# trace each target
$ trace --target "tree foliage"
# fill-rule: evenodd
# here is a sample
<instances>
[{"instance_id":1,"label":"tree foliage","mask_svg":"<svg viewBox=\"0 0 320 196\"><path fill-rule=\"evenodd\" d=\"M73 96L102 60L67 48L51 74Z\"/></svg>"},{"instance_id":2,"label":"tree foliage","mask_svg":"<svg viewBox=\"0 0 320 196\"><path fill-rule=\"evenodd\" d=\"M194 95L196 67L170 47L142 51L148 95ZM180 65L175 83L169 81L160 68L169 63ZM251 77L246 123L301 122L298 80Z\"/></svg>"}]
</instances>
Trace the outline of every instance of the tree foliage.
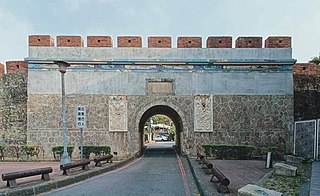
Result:
<instances>
[{"instance_id":1,"label":"tree foliage","mask_svg":"<svg viewBox=\"0 0 320 196\"><path fill-rule=\"evenodd\" d=\"M163 115L157 114L159 115L155 115L151 117L153 122L153 124L160 124L171 125L172 121L170 118L165 115Z\"/></svg>"},{"instance_id":2,"label":"tree foliage","mask_svg":"<svg viewBox=\"0 0 320 196\"><path fill-rule=\"evenodd\" d=\"M175 127L174 123L173 122L168 116L160 114L156 114L158 115L155 115L151 117L152 121L152 124L164 124L170 126L171 126L170 132L175 133L176 128ZM148 120L149 121L145 124L148 125L146 124L150 121ZM153 130L154 132L154 129Z\"/></svg>"},{"instance_id":3,"label":"tree foliage","mask_svg":"<svg viewBox=\"0 0 320 196\"><path fill-rule=\"evenodd\" d=\"M308 62L313 63L317 65L320 65L320 57L314 57Z\"/></svg>"}]
</instances>

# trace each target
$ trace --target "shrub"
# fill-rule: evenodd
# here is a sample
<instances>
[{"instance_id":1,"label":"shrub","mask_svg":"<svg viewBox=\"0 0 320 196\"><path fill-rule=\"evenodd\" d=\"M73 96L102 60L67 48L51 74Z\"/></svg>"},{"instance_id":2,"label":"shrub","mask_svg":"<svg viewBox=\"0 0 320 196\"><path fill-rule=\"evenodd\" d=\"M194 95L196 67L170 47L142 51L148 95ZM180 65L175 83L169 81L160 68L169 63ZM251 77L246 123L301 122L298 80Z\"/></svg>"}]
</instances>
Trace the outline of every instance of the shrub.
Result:
<instances>
[{"instance_id":1,"label":"shrub","mask_svg":"<svg viewBox=\"0 0 320 196\"><path fill-rule=\"evenodd\" d=\"M9 146L10 156L14 157L12 156L14 156L18 159L20 159L20 158L24 151L22 147L19 145L11 145Z\"/></svg>"},{"instance_id":2,"label":"shrub","mask_svg":"<svg viewBox=\"0 0 320 196\"><path fill-rule=\"evenodd\" d=\"M4 158L4 150L6 147L6 145L0 145L0 160L3 160Z\"/></svg>"},{"instance_id":3,"label":"shrub","mask_svg":"<svg viewBox=\"0 0 320 196\"><path fill-rule=\"evenodd\" d=\"M95 156L106 155L106 154L110 154L111 150L112 149L108 146L104 145L99 146L91 145L84 145L83 148L83 154L84 158L88 159L89 158L91 153L95 154ZM81 146L79 146L79 150L81 150Z\"/></svg>"},{"instance_id":4,"label":"shrub","mask_svg":"<svg viewBox=\"0 0 320 196\"><path fill-rule=\"evenodd\" d=\"M59 155L60 157L61 158L63 154L64 148L63 146L55 146L57 147L52 147L52 151L55 159L57 159L56 155ZM73 149L74 151L74 146L68 146L67 149L67 151L70 157L72 157Z\"/></svg>"},{"instance_id":5,"label":"shrub","mask_svg":"<svg viewBox=\"0 0 320 196\"><path fill-rule=\"evenodd\" d=\"M22 145L21 147L23 152L27 155L27 160L29 157L30 156L38 156L39 152L37 151L37 147L39 146L31 145Z\"/></svg>"},{"instance_id":6,"label":"shrub","mask_svg":"<svg viewBox=\"0 0 320 196\"><path fill-rule=\"evenodd\" d=\"M255 150L255 148L254 146L246 145L233 145L215 144L206 144L201 146L204 148L205 156L212 156L221 159L250 159L252 155L252 154Z\"/></svg>"}]
</instances>

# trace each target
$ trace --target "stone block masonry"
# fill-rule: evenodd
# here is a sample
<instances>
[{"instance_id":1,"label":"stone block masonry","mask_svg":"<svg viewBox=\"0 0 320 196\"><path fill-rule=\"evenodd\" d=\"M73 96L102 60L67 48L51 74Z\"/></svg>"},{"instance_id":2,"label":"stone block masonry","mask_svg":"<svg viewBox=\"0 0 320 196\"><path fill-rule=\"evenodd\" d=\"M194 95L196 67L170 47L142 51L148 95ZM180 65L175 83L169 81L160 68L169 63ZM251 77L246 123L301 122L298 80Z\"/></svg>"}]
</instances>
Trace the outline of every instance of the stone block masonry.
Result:
<instances>
[{"instance_id":1,"label":"stone block masonry","mask_svg":"<svg viewBox=\"0 0 320 196\"><path fill-rule=\"evenodd\" d=\"M319 119L320 117L320 101L319 103L320 97L320 66L318 65L307 63L298 63L293 66L294 84L294 102L295 106L294 111L296 121L300 120Z\"/></svg>"},{"instance_id":2,"label":"stone block masonry","mask_svg":"<svg viewBox=\"0 0 320 196\"><path fill-rule=\"evenodd\" d=\"M6 74L0 76L0 126L0 144L26 144L27 142L27 88L27 73L18 73Z\"/></svg>"},{"instance_id":3,"label":"stone block masonry","mask_svg":"<svg viewBox=\"0 0 320 196\"><path fill-rule=\"evenodd\" d=\"M277 163L273 165L275 174L284 176L288 176L295 177L297 174L297 167L282 163Z\"/></svg>"}]
</instances>

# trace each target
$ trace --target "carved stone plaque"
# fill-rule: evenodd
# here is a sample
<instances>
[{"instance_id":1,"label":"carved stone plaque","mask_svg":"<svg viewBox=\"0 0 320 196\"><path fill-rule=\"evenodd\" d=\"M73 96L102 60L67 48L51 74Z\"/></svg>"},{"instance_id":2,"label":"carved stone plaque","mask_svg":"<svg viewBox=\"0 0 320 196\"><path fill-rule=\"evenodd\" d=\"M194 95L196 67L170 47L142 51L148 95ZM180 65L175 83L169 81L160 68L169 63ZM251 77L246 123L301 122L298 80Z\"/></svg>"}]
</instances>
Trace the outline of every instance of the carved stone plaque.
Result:
<instances>
[{"instance_id":1,"label":"carved stone plaque","mask_svg":"<svg viewBox=\"0 0 320 196\"><path fill-rule=\"evenodd\" d=\"M163 79L161 80L147 80L147 93L150 94L164 94L168 95L170 94L174 94L174 85L173 80L169 80Z\"/></svg>"},{"instance_id":2,"label":"carved stone plaque","mask_svg":"<svg viewBox=\"0 0 320 196\"><path fill-rule=\"evenodd\" d=\"M196 132L212 132L213 130L213 114L212 99L212 95L195 95L194 98L194 128Z\"/></svg>"},{"instance_id":3,"label":"carved stone plaque","mask_svg":"<svg viewBox=\"0 0 320 196\"><path fill-rule=\"evenodd\" d=\"M110 96L109 99L109 131L127 131L127 96Z\"/></svg>"}]
</instances>

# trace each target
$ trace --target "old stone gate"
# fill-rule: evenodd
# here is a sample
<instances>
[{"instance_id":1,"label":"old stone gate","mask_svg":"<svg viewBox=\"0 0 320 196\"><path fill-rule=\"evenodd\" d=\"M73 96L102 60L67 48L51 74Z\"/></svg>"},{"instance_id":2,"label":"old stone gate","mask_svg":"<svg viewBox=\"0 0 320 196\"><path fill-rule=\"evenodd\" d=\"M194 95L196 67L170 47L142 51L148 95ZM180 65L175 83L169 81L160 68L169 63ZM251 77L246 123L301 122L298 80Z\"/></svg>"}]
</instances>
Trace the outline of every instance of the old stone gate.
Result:
<instances>
[{"instance_id":1,"label":"old stone gate","mask_svg":"<svg viewBox=\"0 0 320 196\"><path fill-rule=\"evenodd\" d=\"M63 61L70 64L66 74L67 123L69 134L69 144L79 146L79 131L76 127L75 112L76 105L84 105L87 109L87 127L84 131L85 144L107 144L121 156L127 156L139 152L143 144L142 129L148 118L155 114L164 114L172 119L177 128L177 138L176 143L184 153L195 154L197 145L206 143L227 144L251 144L257 147L270 147L285 144L287 152L292 150L293 104L293 88L292 65L296 62L292 58L291 37L270 37L264 41L266 47L262 48L262 37L241 37L236 40L236 48L232 48L232 37L208 37L206 48L202 48L202 39L198 37L178 37L177 48L172 48L171 37L148 37L148 47L142 47L142 37L120 36L117 40L118 47L114 47L110 36L87 36L87 47L83 47L83 39L79 36L58 36L56 48L52 36L29 36L29 56L25 59L28 64L27 139L28 144L40 144L45 147L47 157L51 156L51 146L62 145L63 141L61 114L61 84L59 71L55 61Z\"/></svg>"}]
</instances>

